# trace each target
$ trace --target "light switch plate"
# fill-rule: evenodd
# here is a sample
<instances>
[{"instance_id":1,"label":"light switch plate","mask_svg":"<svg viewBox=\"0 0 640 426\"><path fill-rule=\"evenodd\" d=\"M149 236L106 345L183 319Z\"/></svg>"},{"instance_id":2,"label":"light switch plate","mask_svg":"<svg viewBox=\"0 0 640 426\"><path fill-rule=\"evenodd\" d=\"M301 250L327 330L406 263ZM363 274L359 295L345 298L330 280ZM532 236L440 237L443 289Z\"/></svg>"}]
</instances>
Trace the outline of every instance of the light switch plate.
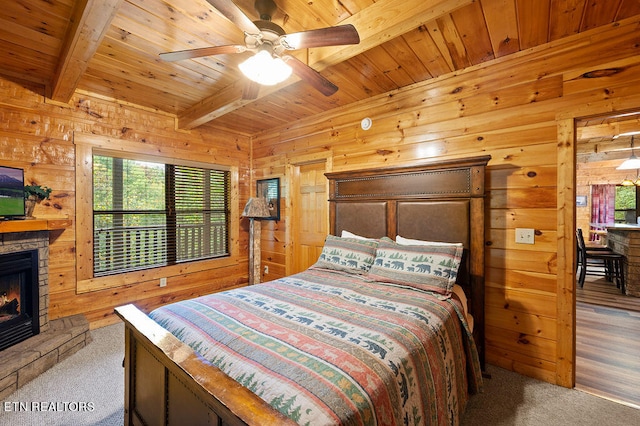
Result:
<instances>
[{"instance_id":1,"label":"light switch plate","mask_svg":"<svg viewBox=\"0 0 640 426\"><path fill-rule=\"evenodd\" d=\"M516 228L516 238L515 242L521 244L535 244L535 240L534 235L535 230L528 228Z\"/></svg>"}]
</instances>

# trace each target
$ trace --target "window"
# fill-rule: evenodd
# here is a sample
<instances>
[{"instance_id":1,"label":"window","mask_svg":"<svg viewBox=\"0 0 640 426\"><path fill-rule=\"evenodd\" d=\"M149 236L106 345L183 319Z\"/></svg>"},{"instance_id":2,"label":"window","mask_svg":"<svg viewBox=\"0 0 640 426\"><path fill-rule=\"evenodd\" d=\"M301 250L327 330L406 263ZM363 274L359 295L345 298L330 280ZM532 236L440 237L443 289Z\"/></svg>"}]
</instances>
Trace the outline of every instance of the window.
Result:
<instances>
[{"instance_id":1,"label":"window","mask_svg":"<svg viewBox=\"0 0 640 426\"><path fill-rule=\"evenodd\" d=\"M616 186L615 203L615 216L614 218L616 223L636 223L637 211L637 188L635 185L629 186L624 186L618 185Z\"/></svg>"},{"instance_id":2,"label":"window","mask_svg":"<svg viewBox=\"0 0 640 426\"><path fill-rule=\"evenodd\" d=\"M93 198L94 276L101 276L180 263L189 261L229 256L229 187L230 175L229 171L173 164L167 164L101 155L93 155Z\"/></svg>"}]
</instances>

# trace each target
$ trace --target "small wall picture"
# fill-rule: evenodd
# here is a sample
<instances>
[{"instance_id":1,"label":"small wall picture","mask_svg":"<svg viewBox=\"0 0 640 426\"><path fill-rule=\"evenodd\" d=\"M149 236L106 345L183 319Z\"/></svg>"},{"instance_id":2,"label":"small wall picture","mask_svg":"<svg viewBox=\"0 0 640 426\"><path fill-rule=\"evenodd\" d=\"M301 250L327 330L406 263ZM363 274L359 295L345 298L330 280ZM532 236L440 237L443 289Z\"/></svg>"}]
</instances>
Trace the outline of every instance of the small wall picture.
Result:
<instances>
[{"instance_id":1,"label":"small wall picture","mask_svg":"<svg viewBox=\"0 0 640 426\"><path fill-rule=\"evenodd\" d=\"M579 207L586 207L587 205L587 196L585 195L578 195L580 196L576 196L576 206Z\"/></svg>"},{"instance_id":2,"label":"small wall picture","mask_svg":"<svg viewBox=\"0 0 640 426\"><path fill-rule=\"evenodd\" d=\"M263 219L264 220L274 220L279 221L280 217L280 191L279 178L271 178L269 179L257 180L257 189L256 193L258 197L266 198L271 216Z\"/></svg>"}]
</instances>

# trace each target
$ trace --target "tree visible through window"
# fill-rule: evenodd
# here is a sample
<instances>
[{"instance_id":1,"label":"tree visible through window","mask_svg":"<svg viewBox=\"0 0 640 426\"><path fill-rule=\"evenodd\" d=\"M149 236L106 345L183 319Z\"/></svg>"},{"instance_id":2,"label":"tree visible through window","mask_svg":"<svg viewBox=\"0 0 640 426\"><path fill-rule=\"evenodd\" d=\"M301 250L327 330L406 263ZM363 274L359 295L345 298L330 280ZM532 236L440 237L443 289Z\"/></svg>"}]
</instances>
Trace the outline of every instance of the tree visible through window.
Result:
<instances>
[{"instance_id":1,"label":"tree visible through window","mask_svg":"<svg viewBox=\"0 0 640 426\"><path fill-rule=\"evenodd\" d=\"M93 164L94 271L94 277L228 255L229 171L143 161L99 155L94 155Z\"/></svg>"},{"instance_id":2,"label":"tree visible through window","mask_svg":"<svg viewBox=\"0 0 640 426\"><path fill-rule=\"evenodd\" d=\"M615 216L614 218L616 223L636 223L637 197L637 188L635 185L629 186L623 186L619 185L616 186L615 205Z\"/></svg>"}]
</instances>

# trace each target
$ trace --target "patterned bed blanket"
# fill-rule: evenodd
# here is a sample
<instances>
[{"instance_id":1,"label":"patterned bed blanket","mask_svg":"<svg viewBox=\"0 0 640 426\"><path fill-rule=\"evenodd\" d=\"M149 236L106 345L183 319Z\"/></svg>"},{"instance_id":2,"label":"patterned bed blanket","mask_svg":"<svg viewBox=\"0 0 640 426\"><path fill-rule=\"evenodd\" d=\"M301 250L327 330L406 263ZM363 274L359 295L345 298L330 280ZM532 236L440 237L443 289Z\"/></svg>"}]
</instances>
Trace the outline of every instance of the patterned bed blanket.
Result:
<instances>
[{"instance_id":1,"label":"patterned bed blanket","mask_svg":"<svg viewBox=\"0 0 640 426\"><path fill-rule=\"evenodd\" d=\"M149 314L153 319L195 350L207 362L214 365L255 393L276 409L302 425L457 425L470 394L479 391L482 383L477 351L458 302L414 289L368 281L362 277L338 272L311 268L305 272L271 282L201 297L164 306Z\"/></svg>"}]
</instances>

